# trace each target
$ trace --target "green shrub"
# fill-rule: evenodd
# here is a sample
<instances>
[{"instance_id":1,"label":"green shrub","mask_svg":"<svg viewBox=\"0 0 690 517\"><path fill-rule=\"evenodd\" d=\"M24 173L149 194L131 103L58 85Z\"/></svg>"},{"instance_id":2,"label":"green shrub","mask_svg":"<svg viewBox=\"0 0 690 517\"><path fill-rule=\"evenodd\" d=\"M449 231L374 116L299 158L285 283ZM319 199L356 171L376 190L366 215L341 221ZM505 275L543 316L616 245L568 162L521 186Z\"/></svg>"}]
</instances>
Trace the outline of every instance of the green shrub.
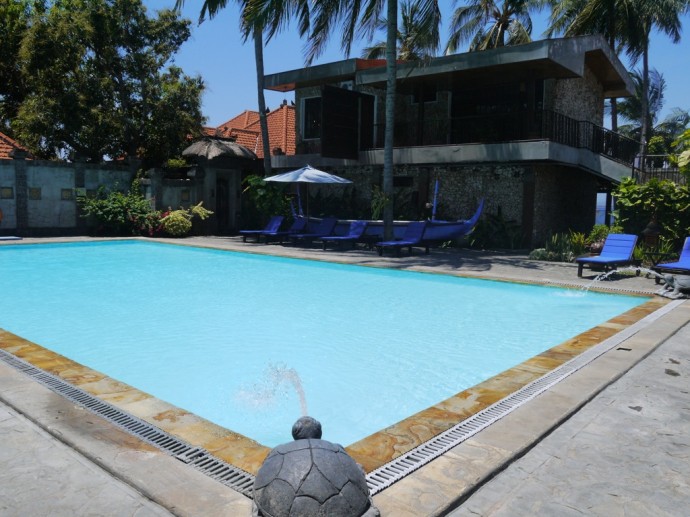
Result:
<instances>
[{"instance_id":1,"label":"green shrub","mask_svg":"<svg viewBox=\"0 0 690 517\"><path fill-rule=\"evenodd\" d=\"M372 187L371 204L371 216L373 220L377 220L381 218L384 208L389 204L390 200L383 191L377 184Z\"/></svg>"},{"instance_id":2,"label":"green shrub","mask_svg":"<svg viewBox=\"0 0 690 517\"><path fill-rule=\"evenodd\" d=\"M559 233L551 235L547 240L545 248L539 248L532 251L529 255L530 259L535 260L565 262L572 262L577 256L581 255L585 252L585 248L586 239L584 234L577 232L571 231L568 233Z\"/></svg>"},{"instance_id":3,"label":"green shrub","mask_svg":"<svg viewBox=\"0 0 690 517\"><path fill-rule=\"evenodd\" d=\"M504 217L500 208L495 215L485 212L483 216L479 221L474 231L470 234L469 239L470 246L474 248L487 249L515 249L521 244L522 238L522 228L518 223L513 220L509 220Z\"/></svg>"},{"instance_id":4,"label":"green shrub","mask_svg":"<svg viewBox=\"0 0 690 517\"><path fill-rule=\"evenodd\" d=\"M570 240L571 251L576 257L582 255L586 252L587 248L587 239L584 233L576 232L571 230L569 234Z\"/></svg>"},{"instance_id":5,"label":"green shrub","mask_svg":"<svg viewBox=\"0 0 690 517\"><path fill-rule=\"evenodd\" d=\"M616 198L617 214L617 220L623 227L625 232L639 235L652 220L661 226L661 236L674 240L678 245L690 231L690 190L687 185L680 185L668 180L661 180L654 178L644 184L637 184L632 178L625 178L612 194Z\"/></svg>"},{"instance_id":6,"label":"green shrub","mask_svg":"<svg viewBox=\"0 0 690 517\"><path fill-rule=\"evenodd\" d=\"M269 217L273 215L282 215L287 216L290 212L290 206L289 197L285 195L284 186L265 182L262 176L254 175L250 175L244 178L243 183L244 187L242 193L242 223L247 227L258 227L266 223Z\"/></svg>"},{"instance_id":7,"label":"green shrub","mask_svg":"<svg viewBox=\"0 0 690 517\"><path fill-rule=\"evenodd\" d=\"M585 240L585 250L588 250L592 253L599 253L603 247L605 240L609 234L623 233L623 228L617 225L609 227L609 226L602 224L595 224L591 231Z\"/></svg>"},{"instance_id":8,"label":"green shrub","mask_svg":"<svg viewBox=\"0 0 690 517\"><path fill-rule=\"evenodd\" d=\"M192 229L192 219L196 216L204 220L214 213L206 209L202 205L202 201L198 204L186 209L182 208L168 212L162 217L161 222L162 230L171 236L176 237L182 237L187 235Z\"/></svg>"},{"instance_id":9,"label":"green shrub","mask_svg":"<svg viewBox=\"0 0 690 517\"><path fill-rule=\"evenodd\" d=\"M117 190L108 191L105 187L101 186L94 197L82 196L77 197L77 203L82 212L82 217L91 218L95 223L95 232L100 235L112 235L116 236L135 235L153 235L160 227L160 213L152 208L151 204L141 193L139 182L135 180L126 194Z\"/></svg>"},{"instance_id":10,"label":"green shrub","mask_svg":"<svg viewBox=\"0 0 690 517\"><path fill-rule=\"evenodd\" d=\"M549 254L548 251L544 248L538 248L533 250L532 250L529 255L529 259L534 260L548 261Z\"/></svg>"},{"instance_id":11,"label":"green shrub","mask_svg":"<svg viewBox=\"0 0 690 517\"><path fill-rule=\"evenodd\" d=\"M192 227L191 219L185 210L176 210L170 212L164 217L162 219L162 229L168 234L174 237L181 237L188 234Z\"/></svg>"}]
</instances>

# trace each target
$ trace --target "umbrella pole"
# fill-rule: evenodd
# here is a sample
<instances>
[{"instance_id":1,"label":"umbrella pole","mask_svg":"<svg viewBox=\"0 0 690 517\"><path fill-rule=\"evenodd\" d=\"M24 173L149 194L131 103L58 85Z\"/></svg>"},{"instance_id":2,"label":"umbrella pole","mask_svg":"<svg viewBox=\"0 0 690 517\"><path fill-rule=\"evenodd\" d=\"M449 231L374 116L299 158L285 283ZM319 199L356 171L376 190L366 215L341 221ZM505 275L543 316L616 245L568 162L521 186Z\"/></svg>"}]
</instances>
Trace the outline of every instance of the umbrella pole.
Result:
<instances>
[{"instance_id":1,"label":"umbrella pole","mask_svg":"<svg viewBox=\"0 0 690 517\"><path fill-rule=\"evenodd\" d=\"M434 196L433 200L432 213L431 221L435 221L437 205L438 192L439 186L439 181L436 177L435 184Z\"/></svg>"},{"instance_id":2,"label":"umbrella pole","mask_svg":"<svg viewBox=\"0 0 690 517\"><path fill-rule=\"evenodd\" d=\"M303 217L304 215L303 209L302 206L300 191L300 185L298 182L296 185L298 205L298 210L299 216Z\"/></svg>"}]
</instances>

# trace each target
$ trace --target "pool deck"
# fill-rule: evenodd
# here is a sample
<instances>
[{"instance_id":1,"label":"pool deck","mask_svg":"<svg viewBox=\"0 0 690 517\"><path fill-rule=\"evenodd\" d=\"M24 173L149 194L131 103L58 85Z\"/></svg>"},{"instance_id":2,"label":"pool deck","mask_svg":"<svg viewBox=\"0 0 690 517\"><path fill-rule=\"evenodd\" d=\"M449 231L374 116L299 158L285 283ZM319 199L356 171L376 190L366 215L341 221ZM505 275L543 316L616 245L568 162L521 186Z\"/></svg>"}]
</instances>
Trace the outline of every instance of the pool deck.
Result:
<instances>
[{"instance_id":1,"label":"pool deck","mask_svg":"<svg viewBox=\"0 0 690 517\"><path fill-rule=\"evenodd\" d=\"M690 390L690 302L685 301L553 387L374 497L383 515L671 515L690 499L688 448L690 412L686 399ZM131 436L0 362L0 515L250 515L249 499ZM165 242L381 267L389 267L499 280L574 287L588 285L596 274L586 269L584 278L578 279L576 265L530 261L522 254L435 249L428 256L415 249L413 256L381 257L366 249L339 251L241 242L239 237L194 238ZM469 392L430 409L423 426L416 420L378 437L378 441L354 444L347 449L370 471L414 437L423 441L427 435L468 409L465 400L474 396ZM588 341L602 340L645 315L644 311L609 321L596 331L512 372L512 376L498 376L475 393L474 406L495 401L486 394L500 391L498 384L514 386L539 376L544 363L554 364ZM651 278L627 274L596 284L599 290L650 295L659 288ZM646 305L647 311L664 306L667 300L657 297ZM22 243L59 241L55 239L24 239Z\"/></svg>"}]
</instances>

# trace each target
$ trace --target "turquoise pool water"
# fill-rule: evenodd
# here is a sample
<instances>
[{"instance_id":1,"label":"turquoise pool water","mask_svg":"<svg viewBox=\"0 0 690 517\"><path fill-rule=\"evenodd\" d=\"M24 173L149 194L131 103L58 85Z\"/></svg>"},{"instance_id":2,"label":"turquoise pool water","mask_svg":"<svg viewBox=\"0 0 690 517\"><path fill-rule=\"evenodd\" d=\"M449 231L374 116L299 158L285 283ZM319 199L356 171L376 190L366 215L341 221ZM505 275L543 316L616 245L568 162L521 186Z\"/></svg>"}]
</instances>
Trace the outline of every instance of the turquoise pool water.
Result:
<instances>
[{"instance_id":1,"label":"turquoise pool water","mask_svg":"<svg viewBox=\"0 0 690 517\"><path fill-rule=\"evenodd\" d=\"M97 243L0 246L3 295L0 299L0 327L269 446L290 440L291 425L301 413L300 402L291 382L278 382L294 368L301 380L310 414L322 421L326 439L347 445L484 380L645 301L641 298L436 275L377 269L135 241Z\"/></svg>"}]
</instances>

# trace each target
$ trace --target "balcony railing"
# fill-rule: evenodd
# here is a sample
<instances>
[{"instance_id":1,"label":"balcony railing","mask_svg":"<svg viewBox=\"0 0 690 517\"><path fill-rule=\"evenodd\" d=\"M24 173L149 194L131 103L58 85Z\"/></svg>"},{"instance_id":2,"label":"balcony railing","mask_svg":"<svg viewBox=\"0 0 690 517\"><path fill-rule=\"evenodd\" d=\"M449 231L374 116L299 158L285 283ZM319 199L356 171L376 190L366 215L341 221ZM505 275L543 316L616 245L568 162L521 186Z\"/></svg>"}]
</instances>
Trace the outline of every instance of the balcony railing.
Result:
<instances>
[{"instance_id":1,"label":"balcony railing","mask_svg":"<svg viewBox=\"0 0 690 517\"><path fill-rule=\"evenodd\" d=\"M587 121L579 121L550 110L526 110L514 112L489 114L441 119L427 119L420 123L411 122L397 123L395 129L395 147L402 147L463 144L468 143L500 143L523 140L547 140L578 148L586 149L631 166L640 147L638 142ZM375 148L383 147L384 124L379 124L376 128L376 139Z\"/></svg>"},{"instance_id":2,"label":"balcony railing","mask_svg":"<svg viewBox=\"0 0 690 517\"><path fill-rule=\"evenodd\" d=\"M681 184L685 184L687 180L686 176L679 171L678 167L674 164L669 155L643 155L635 160L633 176L639 183L645 183L653 178L657 178L661 180L669 180Z\"/></svg>"}]
</instances>

